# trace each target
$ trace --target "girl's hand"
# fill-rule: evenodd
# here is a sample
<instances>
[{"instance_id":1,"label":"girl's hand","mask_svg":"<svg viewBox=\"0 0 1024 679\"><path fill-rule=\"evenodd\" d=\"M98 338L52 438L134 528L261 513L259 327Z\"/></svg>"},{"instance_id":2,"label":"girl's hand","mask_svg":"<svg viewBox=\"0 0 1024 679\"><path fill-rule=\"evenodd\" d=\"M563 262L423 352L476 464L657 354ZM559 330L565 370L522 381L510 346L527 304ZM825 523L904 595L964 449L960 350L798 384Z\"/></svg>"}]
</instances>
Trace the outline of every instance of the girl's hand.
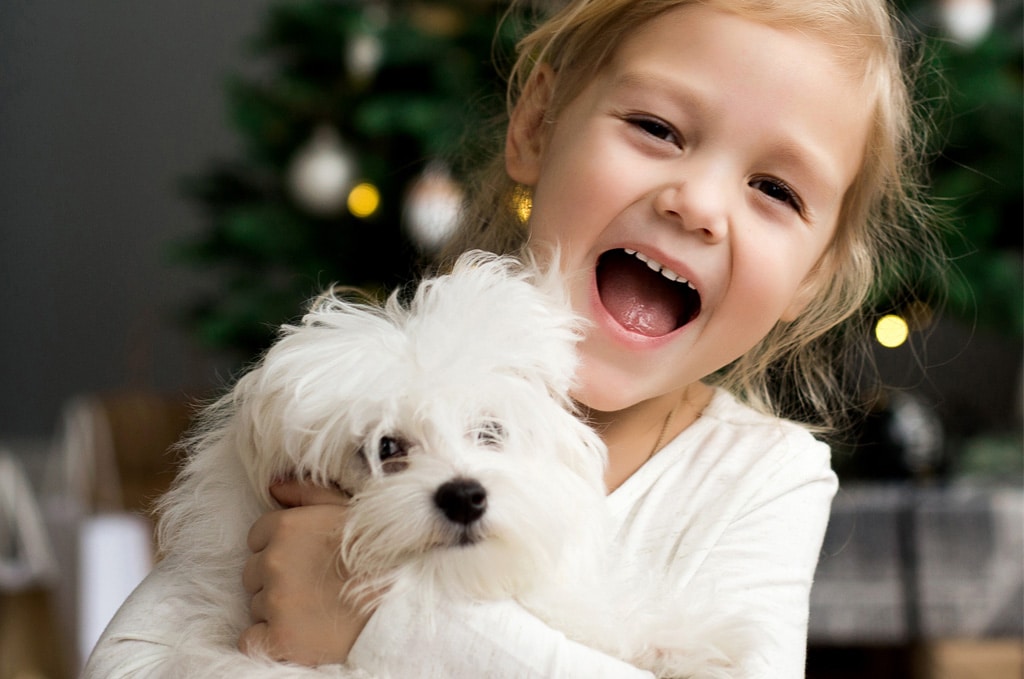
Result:
<instances>
[{"instance_id":1,"label":"girl's hand","mask_svg":"<svg viewBox=\"0 0 1024 679\"><path fill-rule=\"evenodd\" d=\"M344 597L339 596L347 578L338 561L338 535L345 518L347 497L339 492L294 481L287 481L272 486L271 493L286 509L266 513L254 523L248 535L248 545L252 553L243 570L243 586L252 597L250 609L253 624L241 634L238 646L244 652L265 654L274 660L291 662L307 666L344 662L370 616Z\"/></svg>"}]
</instances>

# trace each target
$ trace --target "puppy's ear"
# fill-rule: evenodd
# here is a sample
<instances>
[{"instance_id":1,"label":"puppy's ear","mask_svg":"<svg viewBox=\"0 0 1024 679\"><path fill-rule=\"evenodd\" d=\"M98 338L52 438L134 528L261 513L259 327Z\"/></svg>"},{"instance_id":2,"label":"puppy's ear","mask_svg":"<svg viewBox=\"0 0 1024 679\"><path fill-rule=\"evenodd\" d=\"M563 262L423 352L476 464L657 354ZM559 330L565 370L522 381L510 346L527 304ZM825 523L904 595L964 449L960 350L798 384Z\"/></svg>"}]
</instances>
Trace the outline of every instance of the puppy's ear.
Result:
<instances>
[{"instance_id":1,"label":"puppy's ear","mask_svg":"<svg viewBox=\"0 0 1024 679\"><path fill-rule=\"evenodd\" d=\"M531 186L536 185L548 135L547 122L555 75L553 70L548 64L541 64L534 70L513 110L507 131L505 152L506 170L511 179L524 185Z\"/></svg>"}]
</instances>

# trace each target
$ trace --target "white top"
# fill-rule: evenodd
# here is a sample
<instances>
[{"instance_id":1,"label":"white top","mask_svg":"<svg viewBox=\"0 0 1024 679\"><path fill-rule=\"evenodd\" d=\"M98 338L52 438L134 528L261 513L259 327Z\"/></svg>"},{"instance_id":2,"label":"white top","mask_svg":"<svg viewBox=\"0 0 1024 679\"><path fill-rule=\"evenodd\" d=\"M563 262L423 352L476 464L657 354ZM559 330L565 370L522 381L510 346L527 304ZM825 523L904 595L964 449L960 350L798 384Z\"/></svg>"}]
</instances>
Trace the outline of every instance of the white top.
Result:
<instances>
[{"instance_id":1,"label":"white top","mask_svg":"<svg viewBox=\"0 0 1024 679\"><path fill-rule=\"evenodd\" d=\"M742 611L749 621L746 632L748 662L735 677L795 679L804 676L810 586L838 480L830 468L828 448L798 425L761 415L742 405L720 389L702 415L607 497L629 580L676 594L681 602L711 596L723 609ZM574 642L539 621L516 603L444 604L430 612L430 625L410 601L393 597L375 612L350 653L350 663L384 677L476 677L531 679L583 679L648 677L652 675ZM161 665L173 655L173 639L185 616L160 595L162 573L158 568L123 606L95 650L83 679L159 676ZM336 676L337 669L324 668L321 673Z\"/></svg>"}]
</instances>

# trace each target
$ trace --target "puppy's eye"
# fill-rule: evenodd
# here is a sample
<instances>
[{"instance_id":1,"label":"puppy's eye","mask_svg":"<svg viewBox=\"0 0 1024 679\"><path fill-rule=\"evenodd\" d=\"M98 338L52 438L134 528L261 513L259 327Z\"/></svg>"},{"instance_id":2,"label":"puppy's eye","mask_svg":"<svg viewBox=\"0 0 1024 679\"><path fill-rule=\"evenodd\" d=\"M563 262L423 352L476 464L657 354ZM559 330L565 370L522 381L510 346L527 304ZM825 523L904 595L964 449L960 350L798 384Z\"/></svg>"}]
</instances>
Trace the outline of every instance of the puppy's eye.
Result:
<instances>
[{"instance_id":1,"label":"puppy's eye","mask_svg":"<svg viewBox=\"0 0 1024 679\"><path fill-rule=\"evenodd\" d=\"M383 462L396 458L405 457L408 452L408 443L396 437L382 437L379 442L378 451L379 459Z\"/></svg>"},{"instance_id":2,"label":"puppy's eye","mask_svg":"<svg viewBox=\"0 0 1024 679\"><path fill-rule=\"evenodd\" d=\"M385 436L376 441L377 455L382 471L386 474L391 474L403 471L408 467L408 456L411 445L408 441L397 437ZM365 459L365 446L361 451Z\"/></svg>"},{"instance_id":3,"label":"puppy's eye","mask_svg":"<svg viewBox=\"0 0 1024 679\"><path fill-rule=\"evenodd\" d=\"M506 432L503 426L499 422L492 420L487 420L474 430L475 439L478 445L497 448L503 445L506 439Z\"/></svg>"}]
</instances>

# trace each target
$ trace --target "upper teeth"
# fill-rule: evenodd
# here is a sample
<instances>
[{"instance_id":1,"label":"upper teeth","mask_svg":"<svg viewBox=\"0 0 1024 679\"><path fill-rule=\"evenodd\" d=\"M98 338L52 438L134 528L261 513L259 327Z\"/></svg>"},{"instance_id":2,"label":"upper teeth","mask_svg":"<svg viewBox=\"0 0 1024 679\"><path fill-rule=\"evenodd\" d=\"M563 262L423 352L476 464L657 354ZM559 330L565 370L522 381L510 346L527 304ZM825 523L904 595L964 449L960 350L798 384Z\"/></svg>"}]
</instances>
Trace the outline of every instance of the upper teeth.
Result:
<instances>
[{"instance_id":1,"label":"upper teeth","mask_svg":"<svg viewBox=\"0 0 1024 679\"><path fill-rule=\"evenodd\" d=\"M692 289L695 289L690 281L669 269L649 256L632 249L625 249L626 253L635 257L646 264L652 270L659 273L663 276L672 281L685 284Z\"/></svg>"}]
</instances>

